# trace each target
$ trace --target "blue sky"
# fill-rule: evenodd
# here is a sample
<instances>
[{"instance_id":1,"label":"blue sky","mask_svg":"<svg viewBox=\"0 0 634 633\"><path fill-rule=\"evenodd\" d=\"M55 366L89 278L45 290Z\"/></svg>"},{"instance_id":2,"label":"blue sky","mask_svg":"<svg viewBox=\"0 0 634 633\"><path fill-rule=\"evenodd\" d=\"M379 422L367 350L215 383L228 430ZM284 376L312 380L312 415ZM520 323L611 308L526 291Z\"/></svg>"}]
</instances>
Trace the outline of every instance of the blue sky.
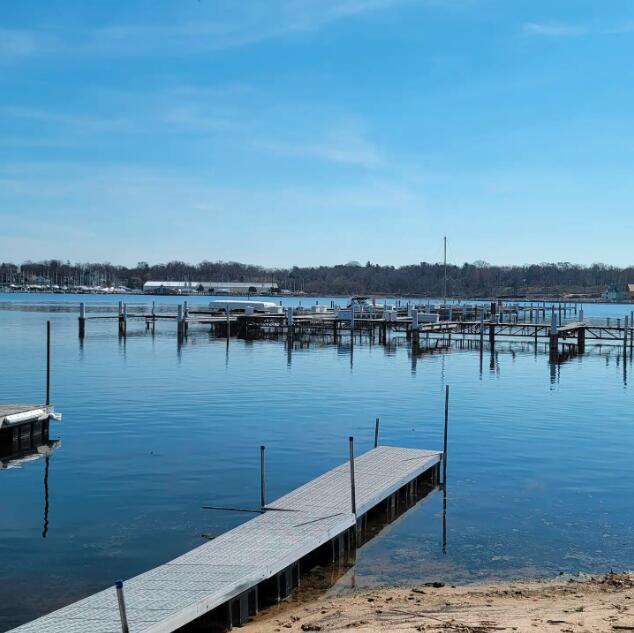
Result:
<instances>
[{"instance_id":1,"label":"blue sky","mask_svg":"<svg viewBox=\"0 0 634 633\"><path fill-rule=\"evenodd\" d=\"M482 260L502 264L553 261L633 265L631 250L634 216L634 4L628 0L121 0L21 0L0 5L0 260L24 261L55 257L75 261L233 260L275 266L343 263L355 260L397 265L441 259L443 234L448 234L451 262Z\"/></svg>"}]
</instances>

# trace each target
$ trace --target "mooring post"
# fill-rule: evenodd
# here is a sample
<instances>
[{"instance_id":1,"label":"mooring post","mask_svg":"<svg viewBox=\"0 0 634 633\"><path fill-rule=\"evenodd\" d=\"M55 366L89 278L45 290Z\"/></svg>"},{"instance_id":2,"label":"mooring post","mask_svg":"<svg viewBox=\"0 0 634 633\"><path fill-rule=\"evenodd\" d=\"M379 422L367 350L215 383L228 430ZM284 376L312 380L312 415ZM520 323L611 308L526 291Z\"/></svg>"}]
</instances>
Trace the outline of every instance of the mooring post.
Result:
<instances>
[{"instance_id":1,"label":"mooring post","mask_svg":"<svg viewBox=\"0 0 634 633\"><path fill-rule=\"evenodd\" d=\"M352 303L351 308L351 319L350 323L351 341L351 346L354 342L354 338L355 320L355 307L354 303Z\"/></svg>"},{"instance_id":2,"label":"mooring post","mask_svg":"<svg viewBox=\"0 0 634 633\"><path fill-rule=\"evenodd\" d=\"M624 322L624 327L623 344L623 348L624 358L627 354L628 336L628 331L629 317L625 315Z\"/></svg>"},{"instance_id":3,"label":"mooring post","mask_svg":"<svg viewBox=\"0 0 634 633\"><path fill-rule=\"evenodd\" d=\"M349 451L350 473L351 497L351 511L355 516L356 520L356 495L355 482L354 459L354 440L353 436L349 436Z\"/></svg>"},{"instance_id":4,"label":"mooring post","mask_svg":"<svg viewBox=\"0 0 634 633\"><path fill-rule=\"evenodd\" d=\"M119 301L119 332L120 336L126 336L127 326L127 304Z\"/></svg>"},{"instance_id":5,"label":"mooring post","mask_svg":"<svg viewBox=\"0 0 634 633\"><path fill-rule=\"evenodd\" d=\"M557 318L555 312L554 304L551 308L551 314L550 341L550 350L551 360L557 356L558 348L558 339Z\"/></svg>"},{"instance_id":6,"label":"mooring post","mask_svg":"<svg viewBox=\"0 0 634 633\"><path fill-rule=\"evenodd\" d=\"M229 304L226 304L226 318L227 342L229 342L231 332L230 323L230 308Z\"/></svg>"},{"instance_id":7,"label":"mooring post","mask_svg":"<svg viewBox=\"0 0 634 633\"><path fill-rule=\"evenodd\" d=\"M375 421L374 442L374 448L378 448L379 429L380 419L378 416Z\"/></svg>"},{"instance_id":8,"label":"mooring post","mask_svg":"<svg viewBox=\"0 0 634 633\"><path fill-rule=\"evenodd\" d=\"M480 314L480 349L482 352L483 348L484 330L484 309Z\"/></svg>"},{"instance_id":9,"label":"mooring post","mask_svg":"<svg viewBox=\"0 0 634 633\"><path fill-rule=\"evenodd\" d=\"M266 504L265 501L265 446L261 445L260 448L260 504L261 510L264 510Z\"/></svg>"},{"instance_id":10,"label":"mooring post","mask_svg":"<svg viewBox=\"0 0 634 633\"><path fill-rule=\"evenodd\" d=\"M580 354L584 354L586 350L586 325L580 325L577 331L577 350ZM581 315L583 318L583 310Z\"/></svg>"},{"instance_id":11,"label":"mooring post","mask_svg":"<svg viewBox=\"0 0 634 633\"><path fill-rule=\"evenodd\" d=\"M294 316L292 307L286 307L287 325L287 336L292 338L294 329Z\"/></svg>"},{"instance_id":12,"label":"mooring post","mask_svg":"<svg viewBox=\"0 0 634 633\"><path fill-rule=\"evenodd\" d=\"M444 433L443 456L443 485L446 481L447 462L448 442L448 423L449 401L449 385L446 385L445 394L444 422Z\"/></svg>"},{"instance_id":13,"label":"mooring post","mask_svg":"<svg viewBox=\"0 0 634 633\"><path fill-rule=\"evenodd\" d=\"M46 337L46 406L50 405L50 387L51 365L51 324L50 320L47 320Z\"/></svg>"},{"instance_id":14,"label":"mooring post","mask_svg":"<svg viewBox=\"0 0 634 633\"><path fill-rule=\"evenodd\" d=\"M85 335L85 303L81 301L80 305L79 326L79 339L83 339Z\"/></svg>"},{"instance_id":15,"label":"mooring post","mask_svg":"<svg viewBox=\"0 0 634 633\"><path fill-rule=\"evenodd\" d=\"M117 597L121 624L122 633L129 633L129 629L123 589L123 581L118 579L115 583Z\"/></svg>"},{"instance_id":16,"label":"mooring post","mask_svg":"<svg viewBox=\"0 0 634 633\"><path fill-rule=\"evenodd\" d=\"M151 312L152 320L154 321L156 316L156 312L155 301L152 301L152 305Z\"/></svg>"},{"instance_id":17,"label":"mooring post","mask_svg":"<svg viewBox=\"0 0 634 633\"><path fill-rule=\"evenodd\" d=\"M184 331L183 324L183 308L182 304L178 304L177 309L177 337L179 340L183 338Z\"/></svg>"}]
</instances>

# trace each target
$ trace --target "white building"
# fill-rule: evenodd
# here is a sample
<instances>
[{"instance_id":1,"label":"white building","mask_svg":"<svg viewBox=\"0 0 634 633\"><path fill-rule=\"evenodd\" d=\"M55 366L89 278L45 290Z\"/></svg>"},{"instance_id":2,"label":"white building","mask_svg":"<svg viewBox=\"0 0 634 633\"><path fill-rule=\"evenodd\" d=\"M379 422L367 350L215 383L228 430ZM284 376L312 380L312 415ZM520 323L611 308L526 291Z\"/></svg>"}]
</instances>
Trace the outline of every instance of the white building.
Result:
<instances>
[{"instance_id":1,"label":"white building","mask_svg":"<svg viewBox=\"0 0 634 633\"><path fill-rule=\"evenodd\" d=\"M269 282L257 282L249 281L245 282L195 281L147 281L143 287L143 292L147 294L185 294L234 295L269 294L278 292L278 287L277 283Z\"/></svg>"}]
</instances>

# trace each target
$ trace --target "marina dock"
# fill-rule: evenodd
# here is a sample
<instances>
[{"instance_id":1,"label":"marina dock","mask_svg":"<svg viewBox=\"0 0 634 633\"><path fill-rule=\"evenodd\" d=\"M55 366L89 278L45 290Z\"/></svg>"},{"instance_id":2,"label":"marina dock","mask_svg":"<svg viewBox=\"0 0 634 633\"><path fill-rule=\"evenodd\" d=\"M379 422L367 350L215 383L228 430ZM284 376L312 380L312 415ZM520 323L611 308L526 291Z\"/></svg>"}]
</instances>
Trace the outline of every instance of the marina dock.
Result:
<instances>
[{"instance_id":1,"label":"marina dock","mask_svg":"<svg viewBox=\"0 0 634 633\"><path fill-rule=\"evenodd\" d=\"M10 404L0 403L0 430L2 430L38 421L47 420L53 412L53 408L49 405L43 404Z\"/></svg>"},{"instance_id":2,"label":"marina dock","mask_svg":"<svg viewBox=\"0 0 634 633\"><path fill-rule=\"evenodd\" d=\"M120 338L127 336L128 320L144 320L146 330L154 333L157 323L163 320L175 323L177 340L181 343L187 338L191 326L206 327L213 336L229 340L233 337L247 339L282 337L307 341L313 337L337 342L344 336L352 342L359 337L367 337L372 343L377 337L379 344L386 344L392 335L405 336L415 352L439 348L438 340L448 341L457 336L479 341L481 351L486 341L492 348L498 338L522 338L537 345L539 340L545 340L553 361L563 352L568 356L573 348L575 353L584 354L587 344L615 344L621 346L625 355L634 351L634 310L622 318L584 319L583 308L575 304L507 304L500 302L464 304L402 304L399 300L393 305L350 305L344 308L334 304L290 307L269 302L247 301L233 302L218 300L208 306L189 307L186 301L176 306L176 312L166 306L158 311L153 301L150 313L144 307L139 311L128 311L126 304L120 303L118 314L87 315L85 304L80 304L79 327L80 342L86 337L86 322L95 319L117 319ZM251 304L267 303L266 309L255 309Z\"/></svg>"},{"instance_id":3,"label":"marina dock","mask_svg":"<svg viewBox=\"0 0 634 633\"><path fill-rule=\"evenodd\" d=\"M262 491L262 507L254 518L178 558L131 579L118 588L107 589L15 629L12 633L117 633L128 630L132 633L171 633L185 627L187 631L212 624L226 629L243 624L260 609L284 599L299 583L301 575L315 565L353 559L369 517L379 515L387 521L393 520L401 506L410 507L439 482L441 452L381 446L355 458L344 464L335 468L269 504L265 504Z\"/></svg>"}]
</instances>

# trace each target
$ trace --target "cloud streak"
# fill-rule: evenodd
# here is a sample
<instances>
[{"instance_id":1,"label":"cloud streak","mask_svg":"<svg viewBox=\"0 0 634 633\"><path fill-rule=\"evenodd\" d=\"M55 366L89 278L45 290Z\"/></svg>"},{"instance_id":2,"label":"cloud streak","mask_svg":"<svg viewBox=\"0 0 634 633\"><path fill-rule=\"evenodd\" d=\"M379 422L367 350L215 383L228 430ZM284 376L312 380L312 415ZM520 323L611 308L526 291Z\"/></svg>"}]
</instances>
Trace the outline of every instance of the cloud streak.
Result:
<instances>
[{"instance_id":1,"label":"cloud streak","mask_svg":"<svg viewBox=\"0 0 634 633\"><path fill-rule=\"evenodd\" d=\"M118 56L136 56L159 55L169 56L199 54L212 51L241 47L303 32L317 31L336 21L391 9L417 0L272 0L266 3L254 1L227 4L224 11L207 10L201 4L201 14L197 19L166 24L138 24L114 23L103 26L70 31L64 28L45 27L31 30L0 29L0 59L9 60L46 53Z\"/></svg>"},{"instance_id":2,"label":"cloud streak","mask_svg":"<svg viewBox=\"0 0 634 633\"><path fill-rule=\"evenodd\" d=\"M299 140L262 140L255 143L256 147L272 153L284 156L313 158L337 164L351 165L371 169L386 167L386 160L382 151L361 134L344 128L340 130L335 129L325 133L322 139L318 140L305 139Z\"/></svg>"},{"instance_id":3,"label":"cloud streak","mask_svg":"<svg viewBox=\"0 0 634 633\"><path fill-rule=\"evenodd\" d=\"M588 30L584 27L576 25L561 23L554 23L550 22L544 23L531 22L524 25L522 30L525 34L529 35L553 38L568 37L577 37L587 34Z\"/></svg>"}]
</instances>

